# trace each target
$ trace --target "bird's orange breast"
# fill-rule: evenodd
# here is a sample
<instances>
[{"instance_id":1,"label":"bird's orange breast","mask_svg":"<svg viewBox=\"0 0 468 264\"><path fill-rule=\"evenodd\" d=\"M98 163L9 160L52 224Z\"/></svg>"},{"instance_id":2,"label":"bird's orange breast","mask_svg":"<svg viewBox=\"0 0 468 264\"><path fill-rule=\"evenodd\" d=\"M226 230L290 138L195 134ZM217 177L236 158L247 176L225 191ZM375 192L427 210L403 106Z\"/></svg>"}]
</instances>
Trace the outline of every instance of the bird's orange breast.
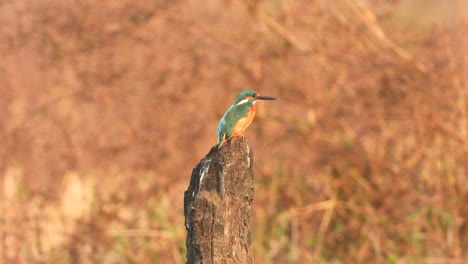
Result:
<instances>
[{"instance_id":1,"label":"bird's orange breast","mask_svg":"<svg viewBox=\"0 0 468 264\"><path fill-rule=\"evenodd\" d=\"M236 123L234 126L230 137L231 137L242 134L245 130L252 122L255 116L255 104L253 103L249 106L249 110L246 116L238 121Z\"/></svg>"}]
</instances>

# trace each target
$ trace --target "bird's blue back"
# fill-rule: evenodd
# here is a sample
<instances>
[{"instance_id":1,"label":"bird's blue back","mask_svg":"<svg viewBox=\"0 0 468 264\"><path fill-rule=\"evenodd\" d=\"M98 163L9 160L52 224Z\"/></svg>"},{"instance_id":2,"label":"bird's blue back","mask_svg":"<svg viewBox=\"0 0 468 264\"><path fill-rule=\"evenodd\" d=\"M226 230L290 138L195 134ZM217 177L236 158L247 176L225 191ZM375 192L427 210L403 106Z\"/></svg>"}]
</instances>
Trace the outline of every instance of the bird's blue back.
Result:
<instances>
[{"instance_id":1,"label":"bird's blue back","mask_svg":"<svg viewBox=\"0 0 468 264\"><path fill-rule=\"evenodd\" d=\"M221 119L217 129L218 133L218 147L222 142L224 137L227 138L231 136L233 128L237 121L243 118L247 115L250 105L255 101L255 97L245 103L238 105L234 104L230 106Z\"/></svg>"}]
</instances>

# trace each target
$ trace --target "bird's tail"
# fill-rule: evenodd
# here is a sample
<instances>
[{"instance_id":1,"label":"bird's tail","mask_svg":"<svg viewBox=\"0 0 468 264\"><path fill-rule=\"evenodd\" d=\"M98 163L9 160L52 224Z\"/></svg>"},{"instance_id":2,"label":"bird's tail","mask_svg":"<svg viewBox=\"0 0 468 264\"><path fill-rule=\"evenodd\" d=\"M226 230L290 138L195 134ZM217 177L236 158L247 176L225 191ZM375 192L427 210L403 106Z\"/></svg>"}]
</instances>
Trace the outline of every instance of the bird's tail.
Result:
<instances>
[{"instance_id":1,"label":"bird's tail","mask_svg":"<svg viewBox=\"0 0 468 264\"><path fill-rule=\"evenodd\" d=\"M218 149L220 149L224 143L225 142L226 134L224 133L222 133L218 135Z\"/></svg>"}]
</instances>

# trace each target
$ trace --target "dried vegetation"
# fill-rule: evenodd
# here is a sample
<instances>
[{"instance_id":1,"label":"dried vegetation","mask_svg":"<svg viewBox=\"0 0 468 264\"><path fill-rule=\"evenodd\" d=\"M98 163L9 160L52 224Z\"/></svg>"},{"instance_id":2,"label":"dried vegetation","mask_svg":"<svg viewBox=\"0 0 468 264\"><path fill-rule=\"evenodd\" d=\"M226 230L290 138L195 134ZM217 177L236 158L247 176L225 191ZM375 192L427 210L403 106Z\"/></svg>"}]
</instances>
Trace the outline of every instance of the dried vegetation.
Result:
<instances>
[{"instance_id":1,"label":"dried vegetation","mask_svg":"<svg viewBox=\"0 0 468 264\"><path fill-rule=\"evenodd\" d=\"M468 259L468 35L467 4L460 0L442 1L344 1L255 1L125 1L17 0L0 2L0 107L0 176L0 263L183 263L185 258L182 196L188 184L191 170L216 142L216 123L240 88L248 87L281 98L280 102L259 104L257 118L245 135L255 152L254 250L256 263L466 263Z\"/></svg>"}]
</instances>

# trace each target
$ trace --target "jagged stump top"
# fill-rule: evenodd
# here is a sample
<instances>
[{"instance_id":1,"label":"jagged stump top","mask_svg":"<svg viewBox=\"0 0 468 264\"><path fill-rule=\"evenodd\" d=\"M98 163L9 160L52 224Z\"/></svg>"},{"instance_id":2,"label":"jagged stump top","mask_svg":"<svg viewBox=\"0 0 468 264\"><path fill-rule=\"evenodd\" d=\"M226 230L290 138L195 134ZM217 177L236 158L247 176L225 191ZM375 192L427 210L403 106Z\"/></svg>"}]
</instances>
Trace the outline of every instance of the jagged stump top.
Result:
<instances>
[{"instance_id":1,"label":"jagged stump top","mask_svg":"<svg viewBox=\"0 0 468 264\"><path fill-rule=\"evenodd\" d=\"M224 144L220 150L214 146L193 170L189 186L184 195L184 207L185 223L187 231L187 263L253 263L253 257L251 245L251 232L250 227L252 206L254 191L252 166L253 158L249 145L240 137L236 137Z\"/></svg>"}]
</instances>

